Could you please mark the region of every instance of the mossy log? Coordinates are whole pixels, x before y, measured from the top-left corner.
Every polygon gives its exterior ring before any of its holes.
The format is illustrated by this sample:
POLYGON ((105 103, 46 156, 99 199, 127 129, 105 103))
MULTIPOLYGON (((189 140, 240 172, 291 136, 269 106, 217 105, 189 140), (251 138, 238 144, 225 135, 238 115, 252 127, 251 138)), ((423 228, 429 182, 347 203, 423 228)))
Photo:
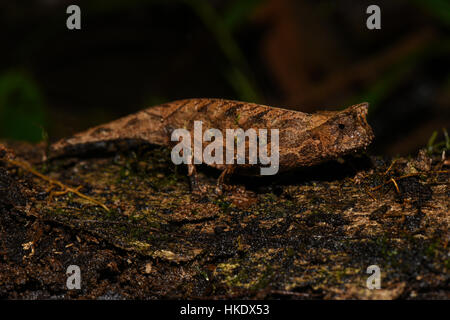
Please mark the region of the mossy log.
POLYGON ((57 195, 45 180, 5 161, 0 163, 0 298, 101 298, 126 299, 193 298, 342 299, 449 298, 449 219, 450 195, 448 167, 441 157, 430 158, 423 152, 413 158, 386 159, 366 156, 345 159, 306 170, 300 170, 272 178, 255 178, 251 180, 234 177, 229 190, 220 195, 214 193, 214 180, 220 172, 200 167, 200 181, 210 192, 203 194, 190 193, 186 169, 171 163, 169 150, 149 146, 117 154, 102 154, 95 157, 62 159, 41 163, 44 147, 9 142, 10 156, 33 163, 36 170, 73 188, 80 187, 80 192, 105 204, 109 211, 72 193, 57 195), (70 265, 79 265, 83 276, 81 290, 66 290, 66 268, 70 265), (367 267, 378 265, 381 271, 381 289, 367 289, 367 267))

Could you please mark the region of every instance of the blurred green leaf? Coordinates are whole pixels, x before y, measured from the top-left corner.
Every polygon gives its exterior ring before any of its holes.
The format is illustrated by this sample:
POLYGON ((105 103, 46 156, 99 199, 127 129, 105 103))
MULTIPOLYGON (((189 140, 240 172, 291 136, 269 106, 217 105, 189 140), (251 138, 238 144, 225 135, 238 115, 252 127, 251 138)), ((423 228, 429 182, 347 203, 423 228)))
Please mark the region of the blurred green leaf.
POLYGON ((370 103, 369 115, 375 111, 381 104, 383 100, 393 93, 406 77, 410 74, 412 70, 408 64, 401 64, 396 66, 384 74, 374 83, 363 92, 359 95, 353 98, 349 101, 348 105, 356 104, 362 101, 366 101, 370 103))
POLYGON ((450 1, 446 0, 414 0, 415 3, 421 8, 426 10, 427 11, 436 18, 448 26, 450 26, 450 1))
POLYGON ((434 131, 429 139, 428 143, 427 144, 427 149, 430 154, 432 153, 434 148, 433 147, 435 143, 435 141, 438 135, 438 132, 436 131, 434 131))
POLYGON ((414 70, 414 69, 424 61, 441 55, 450 53, 450 38, 444 38, 429 45, 419 48, 415 51, 405 56, 384 71, 375 82, 371 84, 359 94, 349 100, 346 105, 350 105, 358 103, 362 101, 370 102, 369 115, 373 113, 381 106, 383 101, 389 97, 408 77, 414 70))
POLYGON ((224 25, 230 30, 234 30, 241 24, 248 19, 249 15, 259 6, 266 0, 233 0, 227 8, 222 16, 224 25))
POLYGON ((237 68, 233 68, 227 73, 227 77, 230 83, 241 100, 251 102, 257 102, 259 99, 258 94, 254 90, 251 84, 246 76, 237 68))
POLYGON ((231 64, 233 71, 227 75, 228 80, 239 96, 239 99, 251 102, 258 102, 260 99, 256 86, 251 79, 249 75, 249 67, 244 55, 233 37, 231 32, 227 26, 211 4, 206 0, 183 0, 191 6, 194 11, 200 18, 213 35, 222 51, 231 64), (239 83, 244 85, 242 87, 238 87, 239 83), (234 82, 237 79, 238 83, 234 82))
POLYGON ((20 71, 11 71, 0 75, 0 137, 5 138, 35 142, 43 140, 45 135, 45 107, 42 96, 37 86, 30 76, 24 72, 20 71))
POLYGON ((444 137, 444 141, 437 141, 438 135, 438 131, 434 131, 429 140, 427 144, 427 151, 429 155, 436 154, 441 154, 443 151, 448 152, 450 149, 450 140, 447 129, 443 127, 442 132, 444 137))

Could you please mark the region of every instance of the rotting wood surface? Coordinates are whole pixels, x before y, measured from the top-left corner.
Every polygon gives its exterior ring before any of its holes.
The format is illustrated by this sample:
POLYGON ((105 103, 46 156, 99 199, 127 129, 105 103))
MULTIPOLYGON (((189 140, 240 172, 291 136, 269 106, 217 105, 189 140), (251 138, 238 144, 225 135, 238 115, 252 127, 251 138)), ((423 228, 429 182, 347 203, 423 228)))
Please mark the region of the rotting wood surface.
MULTIPOLYGON (((0 169, 0 260, 0 298, 111 298, 115 299, 202 298, 374 299, 415 298, 449 298, 449 265, 448 234, 450 197, 448 167, 437 157, 431 161, 423 153, 410 160, 401 157, 391 166, 392 160, 373 157, 347 158, 343 164, 334 163, 273 178, 234 180, 235 188, 219 196, 211 192, 203 196, 191 195, 184 169, 171 164, 169 149, 143 147, 125 153, 81 159, 75 158, 54 161, 37 167, 39 171, 74 187, 82 186, 82 192, 108 205, 110 212, 70 193, 49 199, 49 186, 46 182, 12 166, 2 163, 0 169), (66 290, 66 267, 72 264, 79 265, 83 275, 82 290, 66 290), (366 288, 367 268, 377 264, 381 270, 381 290, 370 290, 366 288)), ((11 144, 14 154, 30 161, 41 153, 42 149, 22 144, 11 144)), ((218 171, 205 167, 200 169, 200 179, 213 190, 218 171)))

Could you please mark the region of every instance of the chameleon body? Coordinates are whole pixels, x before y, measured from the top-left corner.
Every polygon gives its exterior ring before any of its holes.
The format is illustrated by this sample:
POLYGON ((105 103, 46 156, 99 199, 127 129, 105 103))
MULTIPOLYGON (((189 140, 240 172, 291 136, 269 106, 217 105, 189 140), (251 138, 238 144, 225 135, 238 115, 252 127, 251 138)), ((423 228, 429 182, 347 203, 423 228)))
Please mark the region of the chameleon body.
MULTIPOLYGON (((202 120, 204 129, 215 128, 221 130, 225 136, 225 129, 279 129, 279 170, 283 171, 298 167, 309 167, 366 148, 374 138, 372 130, 366 120, 368 104, 364 103, 352 106, 340 111, 330 111, 308 114, 296 111, 250 103, 218 99, 185 99, 151 107, 106 124, 100 125, 57 142, 50 146, 50 157, 54 157, 80 153, 101 148, 112 150, 143 142, 157 145, 168 146, 175 145, 171 140, 171 133, 178 128, 188 129, 194 138, 193 127, 194 121, 202 120)), ((253 165, 249 165, 247 160, 244 165, 210 164, 218 169, 226 171, 231 168, 241 174, 258 174, 258 170, 252 170, 253 165)), ((209 142, 203 142, 205 147, 209 142)))

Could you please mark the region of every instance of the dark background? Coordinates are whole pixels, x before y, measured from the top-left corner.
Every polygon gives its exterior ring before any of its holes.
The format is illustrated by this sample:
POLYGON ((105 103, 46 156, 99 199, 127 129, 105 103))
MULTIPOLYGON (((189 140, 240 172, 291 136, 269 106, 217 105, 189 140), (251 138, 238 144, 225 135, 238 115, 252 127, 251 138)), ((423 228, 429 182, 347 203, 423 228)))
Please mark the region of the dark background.
POLYGON ((57 0, 1 1, 0 6, 0 138, 33 141, 54 140, 152 105, 183 98, 208 97, 234 99, 296 109, 307 112, 341 108, 357 102, 367 101, 371 104, 369 120, 375 131, 376 139, 371 152, 387 155, 413 154, 421 147, 443 144, 450 120, 450 2, 446 0, 372 1, 336 0, 210 0, 158 1, 130 0, 126 1, 108 0, 70 1, 57 0), (81 30, 67 30, 66 25, 66 7, 74 3, 82 7, 81 30), (382 30, 367 30, 366 25, 366 7, 374 3, 381 7, 382 30))

